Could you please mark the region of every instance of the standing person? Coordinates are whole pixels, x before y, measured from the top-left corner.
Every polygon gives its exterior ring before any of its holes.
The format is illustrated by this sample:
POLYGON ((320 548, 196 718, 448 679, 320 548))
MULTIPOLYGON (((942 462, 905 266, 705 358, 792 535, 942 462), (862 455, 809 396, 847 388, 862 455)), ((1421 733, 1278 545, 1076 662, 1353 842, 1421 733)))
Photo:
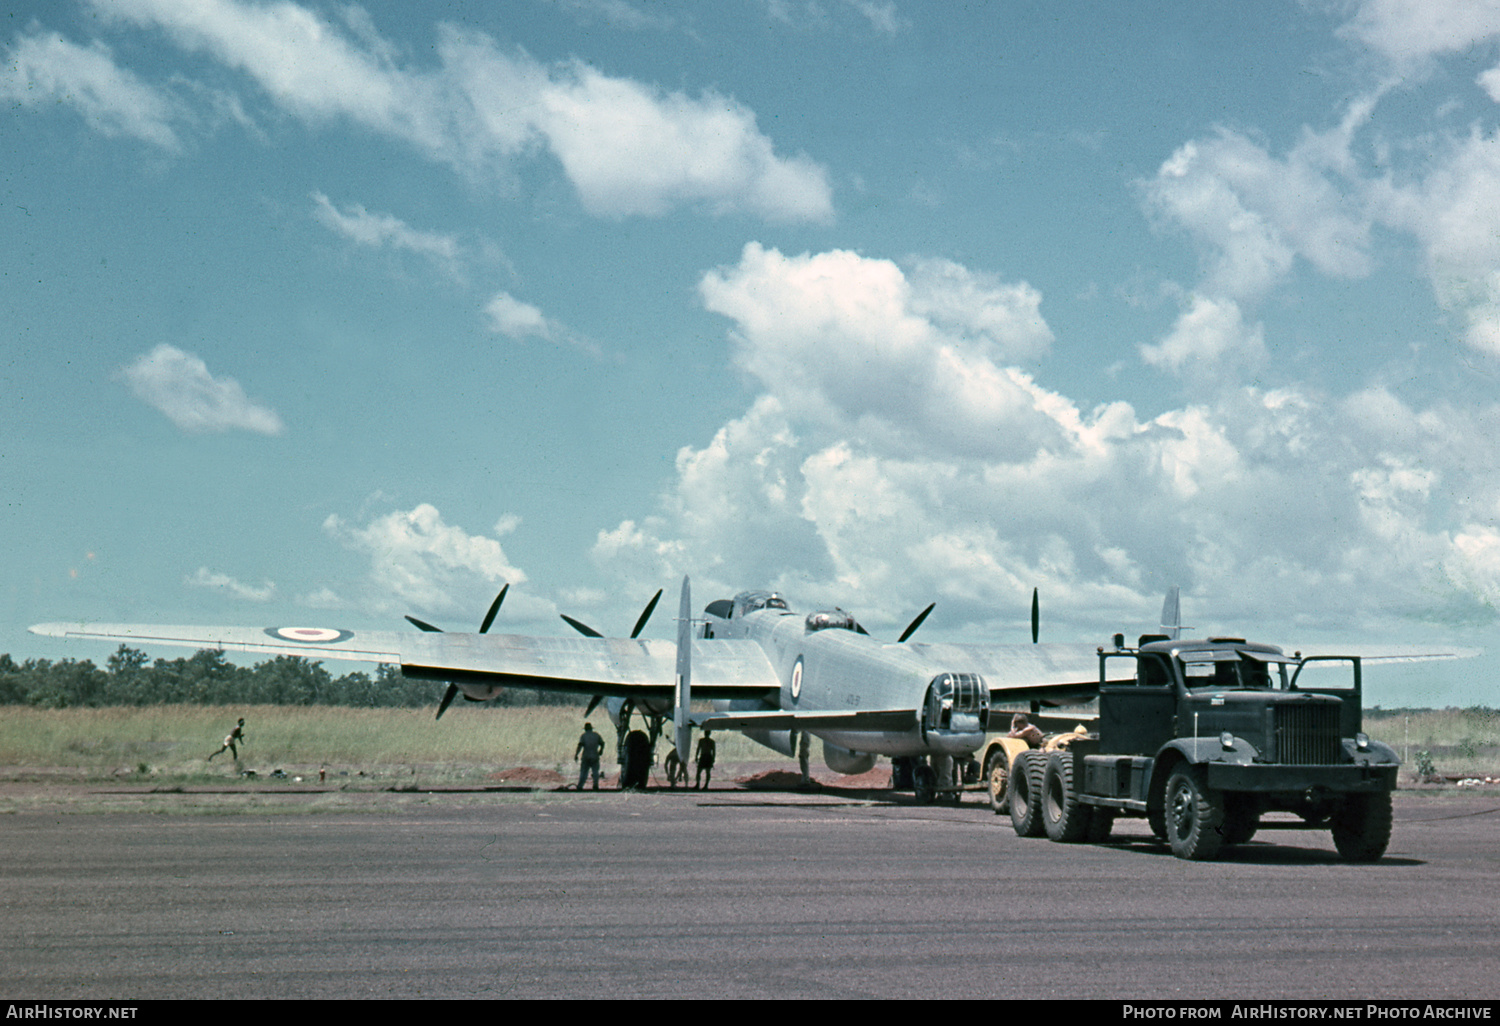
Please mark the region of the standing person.
POLYGON ((698 743, 695 756, 696 770, 695 785, 696 789, 705 789, 708 785, 715 760, 716 750, 716 744, 712 739, 710 730, 705 730, 703 736, 698 743))
POLYGON ((679 755, 677 749, 673 747, 666 758, 664 766, 670 788, 675 788, 679 782, 686 784, 686 768, 679 755))
POLYGON ((581 736, 575 749, 575 761, 580 761, 580 771, 577 788, 580 792, 590 771, 593 777, 593 789, 597 790, 599 785, 600 766, 605 743, 601 735, 594 731, 591 722, 586 722, 581 736))
POLYGON ((221 748, 208 757, 208 762, 227 749, 231 752, 233 758, 237 763, 238 759, 237 745, 247 743, 244 734, 244 726, 245 722, 244 718, 239 718, 238 723, 224 739, 221 748))

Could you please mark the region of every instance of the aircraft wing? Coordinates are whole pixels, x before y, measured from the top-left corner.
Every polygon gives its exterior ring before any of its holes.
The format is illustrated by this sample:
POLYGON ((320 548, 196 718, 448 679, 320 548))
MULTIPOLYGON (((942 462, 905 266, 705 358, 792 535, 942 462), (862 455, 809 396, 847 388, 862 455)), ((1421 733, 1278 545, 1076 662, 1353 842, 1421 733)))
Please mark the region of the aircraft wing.
POLYGON ((905 646, 932 663, 982 675, 988 685, 992 703, 1000 705, 1036 701, 1046 704, 1065 704, 1088 701, 1097 695, 1099 684, 1099 646, 1095 644, 1067 643, 1030 644, 942 643, 908 642, 905 646))
POLYGON ((806 730, 829 729, 880 732, 904 732, 918 724, 919 711, 910 708, 837 712, 821 711, 798 712, 780 710, 712 713, 693 717, 696 726, 713 730, 806 730))
MULTIPOLYGON (((525 687, 590 695, 672 699, 676 668, 676 645, 670 641, 609 638, 528 636, 508 634, 415 633, 298 627, 215 627, 49 623, 30 627, 33 634, 84 640, 117 641, 136 646, 166 645, 312 658, 398 664, 406 676, 483 687, 525 687)), ((693 695, 708 698, 773 698, 780 688, 775 671, 758 643, 735 639, 693 641, 693 695)))
POLYGON ((1334 657, 1338 656, 1359 657, 1363 663, 1415 662, 1474 658, 1481 654, 1481 649, 1435 646, 1365 645, 1315 645, 1296 649, 1304 657, 1334 657))

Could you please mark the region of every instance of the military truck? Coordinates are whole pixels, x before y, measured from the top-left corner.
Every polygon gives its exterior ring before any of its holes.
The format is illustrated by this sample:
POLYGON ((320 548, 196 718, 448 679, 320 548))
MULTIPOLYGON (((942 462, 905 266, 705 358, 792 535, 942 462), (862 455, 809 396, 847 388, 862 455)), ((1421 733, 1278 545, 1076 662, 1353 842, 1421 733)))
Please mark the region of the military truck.
POLYGON ((1005 807, 1019 836, 1046 836, 1059 843, 1107 840, 1118 816, 1145 816, 1154 834, 1182 859, 1207 860, 1269 828, 1329 829, 1340 856, 1353 862, 1378 860, 1389 843, 1399 760, 1394 750, 1362 733, 1361 667, 1359 657, 1285 655, 1280 648, 1223 637, 1189 641, 1148 634, 1132 649, 1116 634, 1113 651, 1101 647, 1097 729, 1044 749, 986 750, 992 804, 1005 807), (1292 813, 1296 819, 1262 820, 1270 812, 1292 813))

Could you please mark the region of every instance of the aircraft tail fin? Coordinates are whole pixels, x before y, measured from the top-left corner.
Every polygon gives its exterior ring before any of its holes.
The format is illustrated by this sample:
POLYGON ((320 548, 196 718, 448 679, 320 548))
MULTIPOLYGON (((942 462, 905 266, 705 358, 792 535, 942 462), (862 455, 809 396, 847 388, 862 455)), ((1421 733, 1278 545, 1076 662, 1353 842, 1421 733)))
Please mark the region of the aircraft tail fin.
POLYGON ((1180 587, 1175 585, 1168 590, 1164 599, 1161 616, 1161 630, 1170 639, 1179 639, 1182 628, 1180 610, 1180 587))
POLYGON ((679 757, 686 763, 690 757, 692 724, 690 719, 691 689, 692 615, 689 578, 685 575, 682 584, 677 633, 674 727, 675 741, 679 757))

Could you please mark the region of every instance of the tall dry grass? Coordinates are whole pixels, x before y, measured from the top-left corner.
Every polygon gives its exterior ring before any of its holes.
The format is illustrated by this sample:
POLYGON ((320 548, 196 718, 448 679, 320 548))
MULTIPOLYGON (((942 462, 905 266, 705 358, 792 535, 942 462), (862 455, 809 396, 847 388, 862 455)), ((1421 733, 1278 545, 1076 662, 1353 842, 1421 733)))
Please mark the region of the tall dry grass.
POLYGON ((1415 766, 1419 752, 1428 752, 1438 773, 1450 774, 1500 776, 1500 710, 1477 708, 1464 709, 1371 711, 1365 714, 1364 727, 1368 734, 1395 748, 1408 768, 1415 766))
MULTIPOLYGON (((0 706, 0 767, 74 768, 89 773, 148 772, 156 776, 189 776, 210 770, 217 776, 232 768, 228 753, 206 764, 238 717, 245 717, 248 743, 241 748, 241 764, 264 772, 275 767, 449 767, 459 776, 524 766, 574 773, 572 756, 583 722, 580 709, 554 706, 452 708, 441 721, 434 721, 435 709, 366 709, 270 706, 219 707, 171 706, 46 710, 22 706, 0 706)), ((1367 713, 1365 731, 1399 751, 1407 768, 1414 767, 1418 751, 1429 752, 1439 772, 1500 776, 1500 711, 1451 709, 1367 713)), ((720 763, 775 762, 783 758, 729 731, 716 736, 720 763)), ((597 712, 591 718, 608 743, 606 766, 614 765, 615 732, 605 716, 597 712)), ((666 738, 657 753, 663 760, 671 744, 666 738)))
MULTIPOLYGON (((580 709, 554 706, 452 708, 437 722, 434 709, 366 709, 271 706, 215 707, 172 705, 168 706, 46 710, 22 706, 0 706, 0 765, 15 767, 62 767, 109 773, 147 766, 153 774, 199 772, 240 716, 245 718, 246 743, 240 747, 241 764, 248 767, 343 765, 392 766, 450 764, 499 769, 522 765, 568 771, 584 720, 580 709)), ((778 758, 736 734, 717 737, 719 761, 730 762, 778 758)), ((616 735, 606 716, 589 717, 607 741, 609 761, 613 761, 616 735)), ((671 746, 668 740, 658 753, 663 759, 671 746)), ((229 763, 227 751, 213 765, 229 763)))

